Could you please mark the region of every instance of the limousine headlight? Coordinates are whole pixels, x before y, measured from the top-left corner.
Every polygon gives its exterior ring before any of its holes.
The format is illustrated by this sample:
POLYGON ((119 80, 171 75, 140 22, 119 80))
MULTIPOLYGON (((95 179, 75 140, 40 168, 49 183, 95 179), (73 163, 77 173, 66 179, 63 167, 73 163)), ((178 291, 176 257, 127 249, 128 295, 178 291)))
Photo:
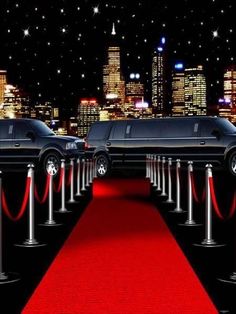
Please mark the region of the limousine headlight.
POLYGON ((77 148, 77 146, 75 142, 68 142, 66 145, 66 150, 76 150, 77 148))

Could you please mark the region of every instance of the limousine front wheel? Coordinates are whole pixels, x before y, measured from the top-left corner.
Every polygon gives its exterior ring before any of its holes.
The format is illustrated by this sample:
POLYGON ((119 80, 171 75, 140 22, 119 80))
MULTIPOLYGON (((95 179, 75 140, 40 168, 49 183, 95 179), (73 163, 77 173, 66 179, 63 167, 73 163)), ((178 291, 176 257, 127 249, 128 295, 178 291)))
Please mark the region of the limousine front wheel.
POLYGON ((50 173, 51 174, 55 177, 58 175, 60 168, 60 157, 58 153, 56 152, 49 152, 44 156, 43 163, 43 169, 46 174, 50 173))
POLYGON ((236 175, 236 152, 234 152, 234 154, 233 152, 229 158, 228 163, 230 173, 234 175, 235 177, 236 175))
POLYGON ((109 170, 109 162, 108 158, 104 155, 100 155, 96 157, 96 163, 97 175, 100 177, 106 176, 108 174, 109 170))

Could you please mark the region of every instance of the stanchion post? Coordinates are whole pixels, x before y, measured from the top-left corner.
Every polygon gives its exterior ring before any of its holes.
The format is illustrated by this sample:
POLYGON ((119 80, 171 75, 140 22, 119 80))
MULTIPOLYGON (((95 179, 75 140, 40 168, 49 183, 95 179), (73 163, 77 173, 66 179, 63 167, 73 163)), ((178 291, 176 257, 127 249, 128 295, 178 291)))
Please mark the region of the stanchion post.
POLYGON ((86 159, 86 187, 89 187, 89 159, 86 159))
POLYGON ((28 238, 22 243, 24 244, 16 244, 16 246, 25 247, 36 247, 43 246, 46 244, 39 243, 35 238, 35 211, 34 192, 34 188, 35 184, 34 179, 34 164, 29 164, 28 167, 28 176, 31 180, 30 184, 29 199, 29 215, 28 217, 29 221, 28 238))
POLYGON ((94 178, 97 178, 97 158, 98 157, 94 156, 94 178))
POLYGON ((92 157, 89 162, 90 162, 90 170, 89 183, 92 184, 93 180, 93 162, 92 157))
POLYGON ((167 196, 166 192, 166 188, 165 184, 166 186, 165 175, 165 165, 166 161, 165 157, 162 157, 162 191, 161 196, 167 196))
POLYGON ((2 255, 3 257, 2 236, 2 204, 2 175, 2 171, 0 171, 0 282, 8 279, 8 277, 3 271, 3 260, 2 255))
POLYGON ((20 278, 18 274, 10 273, 5 273, 3 270, 3 239, 2 220, 3 217, 2 214, 3 214, 2 209, 2 171, 0 171, 0 285, 3 284, 5 284, 15 282, 20 280, 20 278))
POLYGON ((70 160, 70 164, 71 170, 70 168, 71 173, 71 177, 70 192, 70 198, 68 202, 70 204, 72 204, 77 203, 77 202, 74 197, 74 163, 75 159, 73 158, 71 158, 70 160))
POLYGON ((188 163, 188 216, 186 222, 183 224, 179 224, 182 226, 190 226, 188 227, 195 226, 201 226, 201 224, 197 224, 193 219, 193 200, 192 183, 193 167, 193 163, 194 162, 190 161, 188 163))
POLYGON ((40 226, 60 226, 61 224, 56 223, 55 219, 54 221, 53 210, 53 162, 49 162, 49 168, 48 172, 49 178, 49 196, 48 201, 49 203, 48 218, 44 224, 40 224, 40 226), (52 169, 50 169, 50 164, 52 167, 52 169))
POLYGON ((200 243, 202 244, 195 244, 196 246, 209 247, 220 247, 225 245, 223 244, 217 244, 217 243, 214 239, 213 241, 212 232, 212 203, 210 187, 210 180, 208 179, 212 178, 212 166, 211 164, 207 164, 206 167, 206 173, 205 177, 206 183, 206 193, 205 212, 205 216, 206 214, 205 221, 205 239, 200 243))
POLYGON ((149 154, 147 154, 146 157, 146 178, 149 178, 149 170, 148 167, 149 169, 148 165, 149 167, 148 162, 149 154))
POLYGON ((86 159, 84 159, 86 158, 82 159, 82 186, 81 191, 86 191, 85 179, 86 173, 86 159))
POLYGON ((66 181, 65 183, 66 179, 66 174, 65 159, 61 159, 61 171, 63 171, 62 181, 61 194, 61 208, 56 212, 61 213, 69 213, 70 211, 66 209, 65 202, 66 204, 66 181))
POLYGON ((157 172, 157 166, 156 168, 157 164, 157 159, 156 155, 154 155, 153 170, 153 187, 156 188, 157 186, 157 174, 156 170, 157 172))
POLYGON ((160 167, 161 158, 162 157, 158 156, 157 163, 157 191, 160 192, 161 190, 161 182, 160 167))
POLYGON ((210 164, 206 165, 206 217, 205 234, 205 238, 202 242, 203 245, 212 245, 216 244, 212 237, 212 206, 210 190, 209 178, 212 177, 212 166, 213 165, 210 164))
POLYGON ((172 158, 168 158, 168 198, 166 202, 164 202, 170 204, 175 202, 173 200, 172 197, 172 179, 171 174, 172 162, 172 158))
POLYGON ((81 162, 79 157, 77 160, 77 191, 76 196, 82 196, 81 191, 81 162))
POLYGON ((150 155, 150 182, 152 185, 154 181, 153 180, 153 155, 150 155))
POLYGON ((176 161, 176 208, 172 211, 170 212, 175 213, 181 213, 186 212, 182 210, 180 203, 180 173, 179 173, 181 166, 181 161, 182 160, 178 159, 176 161))

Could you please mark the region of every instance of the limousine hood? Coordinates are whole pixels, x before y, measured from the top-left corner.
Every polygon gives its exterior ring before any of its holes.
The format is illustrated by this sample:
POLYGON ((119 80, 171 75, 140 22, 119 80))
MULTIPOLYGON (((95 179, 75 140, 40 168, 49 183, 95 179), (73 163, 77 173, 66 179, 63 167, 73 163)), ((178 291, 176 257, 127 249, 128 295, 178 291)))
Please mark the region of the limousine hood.
POLYGON ((61 140, 65 141, 69 142, 67 141, 72 141, 81 142, 81 143, 85 141, 79 138, 80 137, 70 136, 65 136, 55 135, 57 139, 61 139, 61 140))

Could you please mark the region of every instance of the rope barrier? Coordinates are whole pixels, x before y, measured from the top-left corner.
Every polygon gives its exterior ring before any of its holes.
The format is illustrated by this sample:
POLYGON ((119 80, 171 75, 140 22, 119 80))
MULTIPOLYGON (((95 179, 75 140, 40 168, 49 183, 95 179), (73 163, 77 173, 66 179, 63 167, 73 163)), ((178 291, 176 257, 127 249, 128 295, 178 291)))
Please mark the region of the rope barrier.
POLYGON ((26 207, 28 202, 30 189, 31 182, 31 178, 29 177, 27 177, 26 184, 25 192, 21 208, 20 209, 18 214, 14 217, 11 213, 8 207, 4 190, 2 188, 2 202, 3 210, 6 215, 9 219, 13 221, 17 221, 21 219, 24 214, 26 210, 26 207))
POLYGON ((206 192, 205 187, 203 191, 201 201, 197 194, 196 189, 196 187, 194 177, 192 172, 191 174, 191 178, 192 190, 194 199, 196 203, 199 203, 204 202, 206 196, 206 192))
POLYGON ((73 167, 74 166, 70 165, 70 169, 69 173, 66 183, 67 188, 69 186, 70 186, 72 179, 72 175, 73 167))
POLYGON ((62 185, 63 177, 65 174, 65 170, 66 169, 62 168, 60 170, 60 174, 58 186, 57 188, 54 182, 54 190, 57 194, 58 193, 61 191, 62 185))
POLYGON ((42 198, 42 200, 39 196, 38 190, 36 184, 35 187, 35 191, 34 189, 35 195, 35 197, 39 204, 44 204, 46 201, 48 197, 49 191, 50 176, 51 175, 47 174, 46 184, 45 186, 45 190, 42 198))
POLYGON ((217 216, 222 220, 224 219, 224 218, 220 211, 217 200, 214 187, 213 177, 209 177, 210 192, 212 200, 213 206, 214 209, 217 216))
POLYGON ((229 219, 233 217, 235 213, 236 209, 236 192, 234 192, 233 202, 232 203, 229 214, 229 219))
POLYGON ((220 218, 222 220, 228 220, 228 219, 233 217, 234 214, 236 209, 235 207, 236 195, 234 191, 234 194, 232 204, 230 208, 229 214, 226 218, 222 215, 220 210, 219 207, 216 196, 214 184, 213 177, 210 177, 209 180, 210 190, 213 206, 213 207, 218 218, 220 218))

